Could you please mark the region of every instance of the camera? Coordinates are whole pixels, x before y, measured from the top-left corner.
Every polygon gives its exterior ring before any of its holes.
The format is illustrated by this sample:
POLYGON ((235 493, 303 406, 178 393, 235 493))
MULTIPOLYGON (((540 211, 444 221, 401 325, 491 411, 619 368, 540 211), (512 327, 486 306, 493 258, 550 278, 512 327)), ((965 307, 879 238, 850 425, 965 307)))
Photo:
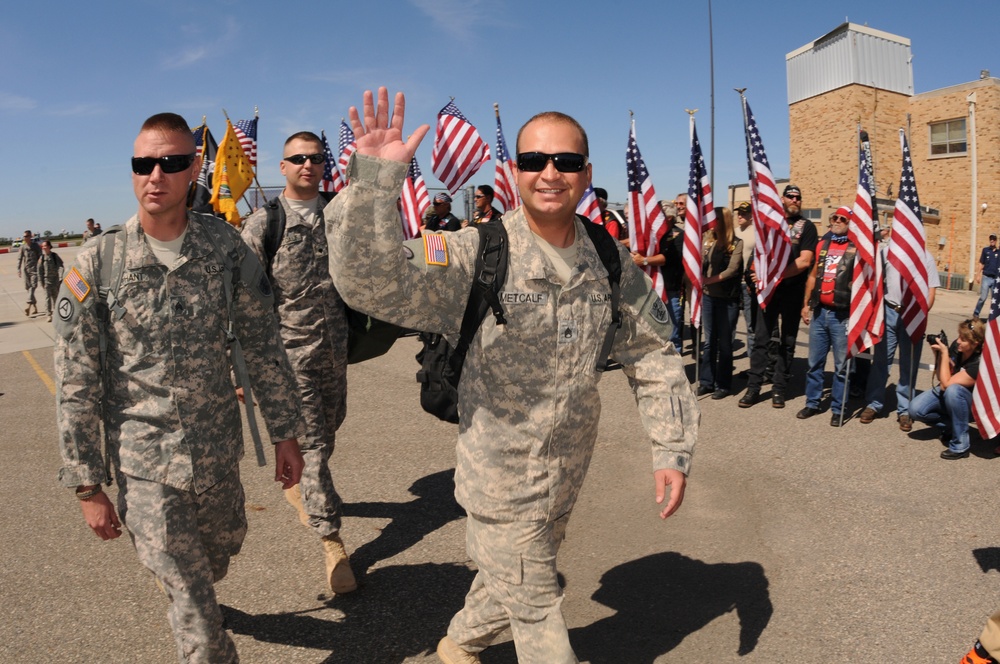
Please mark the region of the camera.
POLYGON ((939 340, 943 345, 948 346, 948 340, 946 335, 943 330, 936 334, 929 334, 925 337, 928 344, 933 345, 939 340))

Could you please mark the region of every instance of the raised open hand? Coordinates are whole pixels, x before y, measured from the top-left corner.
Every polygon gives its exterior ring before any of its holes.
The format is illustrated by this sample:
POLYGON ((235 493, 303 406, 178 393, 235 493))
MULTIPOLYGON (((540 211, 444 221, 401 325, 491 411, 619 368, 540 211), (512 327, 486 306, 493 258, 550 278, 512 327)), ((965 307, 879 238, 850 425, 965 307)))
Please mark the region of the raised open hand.
POLYGON ((425 135, 429 130, 429 125, 420 125, 404 143, 402 131, 405 112, 405 98, 402 92, 396 92, 391 121, 388 115, 388 95, 386 87, 379 87, 377 107, 374 103, 373 94, 370 90, 365 90, 363 102, 363 121, 359 117, 357 108, 352 106, 349 110, 349 117, 357 143, 357 151, 361 154, 408 163, 425 135))

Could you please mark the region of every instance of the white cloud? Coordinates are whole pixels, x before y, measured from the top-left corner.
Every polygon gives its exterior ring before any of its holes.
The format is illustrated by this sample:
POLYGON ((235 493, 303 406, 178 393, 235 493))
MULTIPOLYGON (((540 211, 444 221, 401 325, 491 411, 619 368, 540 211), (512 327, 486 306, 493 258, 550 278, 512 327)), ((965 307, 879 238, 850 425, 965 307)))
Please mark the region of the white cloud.
POLYGON ((485 0, 409 0, 412 4, 431 18, 438 27, 448 33, 455 39, 465 42, 470 42, 480 34, 480 29, 484 24, 495 24, 494 17, 499 14, 496 0, 489 2, 485 0))
POLYGON ((217 58, 231 51, 233 47, 239 43, 241 28, 238 22, 232 17, 227 17, 219 30, 209 29, 199 24, 183 26, 181 30, 188 38, 192 42, 161 58, 161 67, 166 70, 181 69, 190 67, 208 59, 217 58))
POLYGON ((58 117, 73 117, 102 115, 106 113, 106 108, 98 104, 90 103, 79 103, 75 105, 61 108, 49 108, 44 112, 48 115, 58 117))
POLYGON ((28 111, 32 110, 38 106, 38 102, 36 100, 18 95, 2 92, 0 92, 0 111, 9 111, 13 112, 24 111, 28 111))

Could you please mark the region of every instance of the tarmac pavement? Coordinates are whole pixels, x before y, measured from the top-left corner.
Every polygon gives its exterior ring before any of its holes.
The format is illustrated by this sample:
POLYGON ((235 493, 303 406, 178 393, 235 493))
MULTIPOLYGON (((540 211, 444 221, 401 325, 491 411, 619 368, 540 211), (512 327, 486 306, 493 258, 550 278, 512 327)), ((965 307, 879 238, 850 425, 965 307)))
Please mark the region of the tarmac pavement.
MULTIPOLYGON (((663 523, 653 498, 649 447, 624 375, 612 372, 601 381, 603 412, 595 455, 559 559, 567 590, 563 608, 580 661, 599 663, 867 661, 958 662, 1000 601, 1000 531, 988 508, 999 500, 994 446, 973 436, 972 457, 951 463, 938 458, 942 446, 928 428, 918 424, 908 436, 888 416, 864 426, 854 417, 841 429, 830 427, 828 413, 801 422, 794 415, 803 405, 804 347, 800 347, 787 407, 776 411, 767 400, 749 409, 737 409, 738 394, 718 402, 703 397, 701 433, 684 506, 663 523)), ((368 663, 437 662, 433 652, 475 574, 464 547, 464 515, 452 498, 455 426, 438 421, 419 409, 414 339, 402 339, 386 356, 349 368, 349 411, 333 458, 334 478, 346 502, 343 535, 364 585, 352 595, 330 598, 324 592, 320 543, 297 520, 273 480, 273 468, 257 468, 251 451, 242 465, 250 526, 247 541, 218 592, 243 663, 368 663)), ((51 327, 43 315, 27 319, 14 255, 0 255, 0 454, 5 463, 0 520, 0 585, 6 617, 0 621, 0 661, 26 664, 60 662, 175 662, 164 597, 137 560, 127 537, 104 543, 90 533, 69 490, 58 486, 51 327)), ((939 291, 928 329, 952 333, 976 303, 971 292, 939 291)), ((481 656, 486 664, 516 662, 509 634, 481 656)), ((918 388, 930 387, 930 371, 920 372, 918 388)), ((59 252, 71 264, 75 247, 59 252)), ((865 404, 851 400, 855 416, 865 404)))

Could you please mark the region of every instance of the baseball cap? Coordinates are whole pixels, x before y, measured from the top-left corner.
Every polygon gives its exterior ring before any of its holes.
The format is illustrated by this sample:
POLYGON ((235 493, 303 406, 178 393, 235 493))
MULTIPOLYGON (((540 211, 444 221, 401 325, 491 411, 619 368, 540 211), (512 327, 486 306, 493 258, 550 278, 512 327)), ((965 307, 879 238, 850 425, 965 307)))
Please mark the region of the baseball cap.
POLYGON ((445 203, 451 203, 452 199, 447 193, 443 193, 443 192, 436 195, 433 200, 434 204, 445 203))
POLYGON ((749 213, 751 210, 751 205, 748 201, 744 201, 739 204, 736 208, 736 213, 749 213))
POLYGON ((989 237, 990 240, 995 240, 997 239, 997 235, 995 234, 990 234, 989 237))
POLYGON ((606 200, 608 199, 608 195, 607 191, 603 188, 598 187, 594 187, 595 198, 606 200))

